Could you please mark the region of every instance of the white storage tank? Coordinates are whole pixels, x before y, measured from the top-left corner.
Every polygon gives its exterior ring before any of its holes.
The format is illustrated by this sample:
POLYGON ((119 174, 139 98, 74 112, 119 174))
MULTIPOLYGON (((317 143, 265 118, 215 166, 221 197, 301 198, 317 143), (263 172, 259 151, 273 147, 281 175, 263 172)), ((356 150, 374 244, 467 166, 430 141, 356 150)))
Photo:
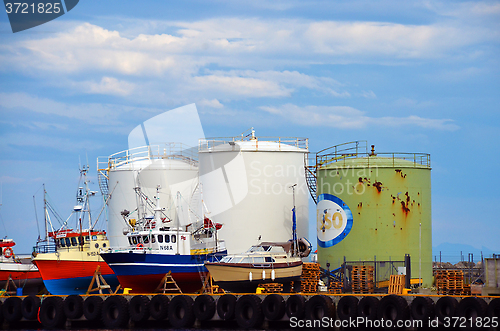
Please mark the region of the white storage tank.
POLYGON ((190 223, 185 218, 192 218, 193 223, 201 211, 190 212, 188 206, 199 204, 198 185, 198 165, 196 153, 180 144, 174 143, 169 143, 158 145, 141 147, 116 153, 104 159, 100 158, 98 162, 101 190, 110 194, 108 205, 108 221, 107 234, 112 248, 129 246, 124 231, 130 229, 120 212, 126 210, 137 215, 137 209, 144 200, 139 199, 136 190, 137 186, 154 204, 154 198, 157 194, 157 189, 159 185, 160 204, 165 213, 172 222, 165 221, 165 226, 176 226, 178 210, 183 223, 190 223))
POLYGON ((219 232, 219 238, 224 239, 229 253, 237 253, 245 251, 251 246, 263 241, 287 241, 292 239, 292 210, 295 200, 298 237, 308 237, 308 190, 305 179, 304 158, 308 151, 307 138, 269 138, 255 137, 253 131, 250 135, 228 138, 213 138, 200 140, 199 154, 200 180, 203 201, 206 208, 205 214, 214 221, 223 225, 219 232))

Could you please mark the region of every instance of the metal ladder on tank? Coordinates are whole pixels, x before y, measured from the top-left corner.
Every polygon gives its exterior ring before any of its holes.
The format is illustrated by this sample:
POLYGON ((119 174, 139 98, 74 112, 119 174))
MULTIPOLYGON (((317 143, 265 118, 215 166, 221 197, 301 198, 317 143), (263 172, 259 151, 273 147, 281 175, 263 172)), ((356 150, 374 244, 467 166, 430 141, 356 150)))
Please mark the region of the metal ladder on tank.
POLYGON ((305 176, 307 185, 311 196, 314 202, 317 204, 317 200, 316 196, 317 188, 316 161, 316 157, 312 158, 311 156, 310 158, 308 153, 307 152, 304 156, 304 160, 305 176))

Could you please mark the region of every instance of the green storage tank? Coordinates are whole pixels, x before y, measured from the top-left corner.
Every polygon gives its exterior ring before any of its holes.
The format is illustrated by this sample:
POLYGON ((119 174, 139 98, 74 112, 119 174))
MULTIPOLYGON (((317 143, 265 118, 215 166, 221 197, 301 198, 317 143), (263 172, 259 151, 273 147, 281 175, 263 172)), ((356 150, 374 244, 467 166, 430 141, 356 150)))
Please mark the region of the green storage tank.
POLYGON ((345 261, 404 261, 405 254, 410 254, 412 278, 417 278, 421 275, 424 287, 430 287, 432 283, 432 248, 430 155, 417 153, 375 153, 374 146, 368 151, 366 142, 353 142, 331 147, 316 154, 317 198, 317 224, 318 260, 324 268, 329 261, 331 268, 337 268, 345 261))

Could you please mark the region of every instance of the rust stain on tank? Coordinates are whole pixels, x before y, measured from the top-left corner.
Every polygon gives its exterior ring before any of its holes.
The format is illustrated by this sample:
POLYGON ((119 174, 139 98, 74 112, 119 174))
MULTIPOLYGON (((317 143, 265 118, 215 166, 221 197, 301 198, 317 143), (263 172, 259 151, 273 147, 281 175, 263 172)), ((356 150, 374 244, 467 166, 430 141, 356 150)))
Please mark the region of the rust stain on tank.
POLYGON ((404 213, 406 217, 410 211, 409 207, 410 205, 410 198, 408 192, 405 193, 406 199, 406 200, 401 201, 401 202, 403 213, 404 213))
POLYGON ((403 179, 406 178, 406 174, 403 174, 401 169, 395 169, 395 172, 399 174, 403 179))
POLYGON ((358 204, 358 208, 362 208, 362 202, 361 202, 359 203, 358 204))
POLYGON ((382 183, 377 181, 374 184, 373 182, 373 186, 376 187, 378 192, 380 193, 382 190, 382 183))

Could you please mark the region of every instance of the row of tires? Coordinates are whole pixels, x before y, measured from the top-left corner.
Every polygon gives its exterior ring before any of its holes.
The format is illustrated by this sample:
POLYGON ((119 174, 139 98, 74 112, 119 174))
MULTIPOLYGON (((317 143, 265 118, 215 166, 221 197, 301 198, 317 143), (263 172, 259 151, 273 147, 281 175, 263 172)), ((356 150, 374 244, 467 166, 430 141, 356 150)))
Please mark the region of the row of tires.
POLYGON ((126 327, 130 320, 137 324, 150 319, 157 320, 168 320, 173 328, 184 328, 191 327, 196 319, 201 322, 212 320, 216 313, 221 320, 235 320, 241 328, 255 328, 260 326, 264 320, 279 321, 285 317, 298 319, 317 320, 328 318, 343 320, 351 320, 361 317, 371 320, 381 319, 394 321, 403 320, 427 320, 437 318, 441 321, 455 316, 470 318, 500 316, 500 298, 494 299, 488 304, 480 298, 468 297, 458 302, 454 297, 441 297, 436 303, 429 297, 415 297, 409 305, 405 298, 395 295, 388 295, 379 300, 376 296, 369 296, 359 299, 354 296, 343 296, 338 302, 336 307, 331 297, 320 295, 311 296, 308 300, 302 295, 293 295, 285 299, 281 294, 268 294, 263 300, 257 295, 245 295, 238 297, 227 293, 216 300, 213 296, 205 295, 196 296, 178 295, 171 298, 165 295, 156 295, 150 298, 144 295, 133 296, 129 302, 126 297, 117 295, 109 296, 104 299, 99 296, 89 296, 85 299, 77 295, 71 295, 64 298, 53 296, 42 299, 35 296, 28 296, 23 299, 16 297, 9 297, 1 304, 0 315, 0 322, 16 323, 23 318, 27 320, 37 320, 46 328, 58 328, 63 326, 66 320, 78 320, 84 317, 87 321, 99 323, 110 329, 126 327))

